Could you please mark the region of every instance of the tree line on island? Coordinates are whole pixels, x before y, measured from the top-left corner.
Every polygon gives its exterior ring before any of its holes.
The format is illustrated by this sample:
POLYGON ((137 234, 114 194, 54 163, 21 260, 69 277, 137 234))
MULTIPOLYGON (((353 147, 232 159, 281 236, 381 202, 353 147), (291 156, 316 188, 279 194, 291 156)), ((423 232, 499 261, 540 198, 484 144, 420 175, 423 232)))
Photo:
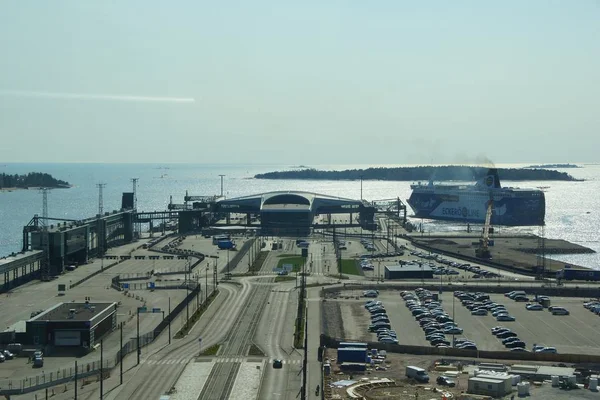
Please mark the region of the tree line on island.
MULTIPOLYGON (((255 179, 294 179, 317 180, 368 180, 409 181, 427 181, 431 179, 438 181, 474 181, 483 177, 489 169, 488 167, 462 166, 416 166, 414 167, 384 167, 360 169, 349 169, 341 171, 328 171, 313 169, 304 169, 270 172, 254 175, 255 179)), ((541 169, 499 168, 498 173, 501 180, 516 181, 534 180, 577 181, 574 177, 566 173, 553 170, 541 169)))
POLYGON ((59 188, 67 188, 71 186, 68 182, 54 178, 50 174, 37 172, 33 172, 21 175, 17 174, 12 175, 4 173, 0 174, 0 188, 23 188, 36 187, 59 188))

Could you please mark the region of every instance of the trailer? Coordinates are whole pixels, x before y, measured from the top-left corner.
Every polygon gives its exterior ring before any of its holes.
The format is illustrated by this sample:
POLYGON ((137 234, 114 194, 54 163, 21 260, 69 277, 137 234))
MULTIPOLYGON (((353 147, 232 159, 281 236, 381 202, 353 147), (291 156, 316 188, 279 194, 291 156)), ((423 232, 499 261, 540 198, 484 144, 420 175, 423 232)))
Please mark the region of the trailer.
POLYGON ((556 272, 556 278, 563 280, 573 280, 596 281, 600 281, 600 270, 578 269, 569 268, 565 268, 556 272))

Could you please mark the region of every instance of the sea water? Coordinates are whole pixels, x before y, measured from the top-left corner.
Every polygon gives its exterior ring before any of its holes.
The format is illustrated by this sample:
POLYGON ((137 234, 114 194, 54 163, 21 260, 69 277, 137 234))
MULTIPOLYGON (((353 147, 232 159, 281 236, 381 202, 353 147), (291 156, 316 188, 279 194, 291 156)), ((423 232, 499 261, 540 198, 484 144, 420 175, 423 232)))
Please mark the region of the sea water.
MULTIPOLYGON (((45 172, 72 184, 73 188, 50 190, 48 197, 48 216, 76 220, 97 215, 99 207, 97 183, 106 183, 103 193, 103 208, 105 212, 119 209, 121 204, 121 194, 133 190, 132 178, 138 178, 137 195, 138 209, 145 211, 166 210, 171 195, 174 203, 182 203, 186 190, 192 195, 219 195, 222 191, 220 174, 225 175, 223 179, 223 194, 229 198, 279 190, 305 191, 356 199, 360 198, 360 181, 261 180, 252 178, 256 174, 272 171, 293 169, 293 165, 159 164, 34 164, 16 163, 0 165, 0 173, 21 174, 32 172, 45 172)), ((600 165, 581 165, 585 168, 558 169, 584 181, 578 182, 554 181, 530 181, 516 182, 502 181, 502 185, 527 188, 544 187, 546 199, 546 221, 545 234, 547 238, 559 238, 588 247, 600 252, 600 165)), ((22 229, 35 214, 42 215, 42 196, 39 190, 32 189, 0 192, 0 257, 22 250, 22 229)), ((363 199, 370 200, 399 198, 405 202, 410 195, 410 182, 400 181, 362 181, 363 199)), ((551 257, 570 263, 600 269, 600 253, 555 256, 551 257)), ((459 230, 467 228, 461 224, 419 219, 414 223, 424 223, 424 232, 459 230)), ((310 165, 311 168, 330 170, 356 169, 391 165, 310 165)), ((538 233, 538 227, 497 227, 501 232, 528 233, 538 233)), ((500 168, 523 167, 527 164, 496 165, 500 168)))

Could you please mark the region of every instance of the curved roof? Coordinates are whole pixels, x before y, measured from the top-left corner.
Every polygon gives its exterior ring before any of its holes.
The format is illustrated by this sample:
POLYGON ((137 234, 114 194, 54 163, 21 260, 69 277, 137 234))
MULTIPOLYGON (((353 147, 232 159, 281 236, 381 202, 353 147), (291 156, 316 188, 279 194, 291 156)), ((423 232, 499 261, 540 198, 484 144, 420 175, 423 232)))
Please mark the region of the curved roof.
POLYGON ((356 200, 310 192, 296 191, 276 191, 217 201, 217 207, 224 209, 231 209, 232 212, 236 208, 252 209, 256 211, 270 210, 305 211, 318 212, 319 209, 325 207, 334 207, 349 208, 348 213, 353 209, 358 209, 362 204, 361 200, 356 200))

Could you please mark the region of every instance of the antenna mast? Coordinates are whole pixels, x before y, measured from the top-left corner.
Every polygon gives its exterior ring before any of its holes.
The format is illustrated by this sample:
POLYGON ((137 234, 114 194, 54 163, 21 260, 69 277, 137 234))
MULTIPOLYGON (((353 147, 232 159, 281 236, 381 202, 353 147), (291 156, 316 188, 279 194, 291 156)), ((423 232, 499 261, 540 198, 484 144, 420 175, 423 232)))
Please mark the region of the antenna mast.
POLYGON ((101 217, 103 214, 103 189, 106 185, 106 183, 99 183, 95 185, 99 190, 99 200, 98 213, 101 217))

